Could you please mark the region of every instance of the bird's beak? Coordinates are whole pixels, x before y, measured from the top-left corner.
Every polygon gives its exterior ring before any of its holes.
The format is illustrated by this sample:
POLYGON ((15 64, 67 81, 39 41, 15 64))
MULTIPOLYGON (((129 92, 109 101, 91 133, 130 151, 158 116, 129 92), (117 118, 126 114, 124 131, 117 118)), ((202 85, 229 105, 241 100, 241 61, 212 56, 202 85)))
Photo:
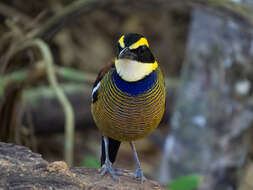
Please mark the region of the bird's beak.
POLYGON ((135 53, 131 52, 129 48, 127 47, 126 47, 120 51, 118 58, 121 59, 129 59, 133 60, 137 58, 137 55, 135 53))

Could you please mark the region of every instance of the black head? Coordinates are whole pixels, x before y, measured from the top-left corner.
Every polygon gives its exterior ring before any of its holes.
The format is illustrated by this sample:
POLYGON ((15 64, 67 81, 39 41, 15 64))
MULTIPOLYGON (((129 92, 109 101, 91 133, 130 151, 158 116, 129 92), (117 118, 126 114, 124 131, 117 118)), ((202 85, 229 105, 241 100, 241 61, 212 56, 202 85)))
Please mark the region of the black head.
POLYGON ((133 60, 144 63, 154 63, 155 61, 155 59, 152 53, 149 48, 149 45, 147 40, 143 35, 134 33, 131 33, 129 34, 124 35, 119 39, 118 44, 117 59, 128 59, 133 60))

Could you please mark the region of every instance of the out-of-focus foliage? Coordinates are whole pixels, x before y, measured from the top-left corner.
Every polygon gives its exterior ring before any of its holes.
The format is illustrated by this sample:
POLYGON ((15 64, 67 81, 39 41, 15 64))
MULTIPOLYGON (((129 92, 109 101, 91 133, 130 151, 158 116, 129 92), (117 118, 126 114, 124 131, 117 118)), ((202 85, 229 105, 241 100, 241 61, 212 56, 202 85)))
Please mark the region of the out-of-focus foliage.
POLYGON ((96 157, 87 155, 88 156, 85 156, 81 164, 83 166, 93 168, 98 168, 100 167, 100 163, 96 157))
POLYGON ((197 174, 193 174, 191 175, 183 176, 172 181, 170 184, 169 184, 165 186, 171 190, 193 190, 197 189, 197 188, 199 184, 203 178, 203 177, 197 174))

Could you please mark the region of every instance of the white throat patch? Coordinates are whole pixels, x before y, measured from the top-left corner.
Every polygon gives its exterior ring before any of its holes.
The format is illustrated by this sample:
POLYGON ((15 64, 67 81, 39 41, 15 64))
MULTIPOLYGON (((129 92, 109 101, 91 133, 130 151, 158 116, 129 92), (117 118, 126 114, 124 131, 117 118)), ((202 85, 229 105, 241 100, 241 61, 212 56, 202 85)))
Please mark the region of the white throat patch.
POLYGON ((115 65, 117 73, 121 76, 121 78, 125 80, 125 81, 132 82, 137 81, 144 78, 146 76, 150 74, 155 68, 153 63, 144 63, 132 60, 126 59, 118 59, 120 60, 115 60, 115 65))

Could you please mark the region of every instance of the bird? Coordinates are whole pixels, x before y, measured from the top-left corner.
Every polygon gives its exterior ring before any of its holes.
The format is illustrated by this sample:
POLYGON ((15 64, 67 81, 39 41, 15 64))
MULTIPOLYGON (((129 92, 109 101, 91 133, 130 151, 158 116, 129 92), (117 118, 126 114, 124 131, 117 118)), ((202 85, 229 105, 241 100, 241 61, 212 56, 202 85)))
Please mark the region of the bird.
POLYGON ((117 42, 115 59, 105 66, 99 73, 94 83, 91 95, 92 102, 91 105, 91 112, 96 125, 102 134, 101 163, 102 168, 101 175, 109 173, 113 179, 118 179, 118 176, 122 174, 122 171, 113 169, 112 165, 115 161, 121 142, 129 142, 133 152, 137 167, 134 177, 141 181, 145 180, 138 156, 135 148, 134 141, 148 136, 159 124, 163 116, 165 108, 165 86, 163 73, 158 63, 150 49, 148 39, 141 34, 133 33, 129 33, 121 36, 117 42))

